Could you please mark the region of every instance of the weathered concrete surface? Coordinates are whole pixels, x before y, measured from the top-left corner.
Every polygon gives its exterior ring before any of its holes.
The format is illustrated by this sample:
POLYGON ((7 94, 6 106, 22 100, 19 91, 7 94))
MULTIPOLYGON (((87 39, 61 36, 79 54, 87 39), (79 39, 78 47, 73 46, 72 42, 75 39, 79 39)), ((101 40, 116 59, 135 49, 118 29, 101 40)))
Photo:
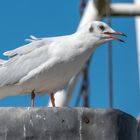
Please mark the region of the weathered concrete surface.
POLYGON ((138 128, 138 123, 136 119, 129 115, 125 113, 115 109, 98 109, 76 108, 75 109, 69 108, 0 108, 0 140, 138 140, 138 130, 140 134, 140 130, 138 128))

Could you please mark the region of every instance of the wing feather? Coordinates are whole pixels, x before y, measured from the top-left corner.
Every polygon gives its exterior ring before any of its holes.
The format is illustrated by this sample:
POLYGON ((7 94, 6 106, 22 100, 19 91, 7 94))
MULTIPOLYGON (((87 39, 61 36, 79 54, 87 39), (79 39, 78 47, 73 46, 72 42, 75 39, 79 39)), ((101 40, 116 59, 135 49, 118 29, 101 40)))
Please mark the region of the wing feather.
POLYGON ((7 85, 15 84, 19 82, 19 80, 31 71, 39 66, 45 62, 47 62, 50 55, 49 49, 52 44, 44 43, 42 41, 42 45, 41 46, 37 48, 37 46, 30 46, 28 50, 25 45, 25 51, 23 48, 19 48, 12 51, 7 54, 8 56, 13 56, 13 57, 11 58, 7 61, 0 61, 0 87, 7 85), (14 56, 12 55, 17 55, 15 54, 19 55, 16 57, 14 56), (36 48, 38 49, 35 49, 36 48))
POLYGON ((64 36, 62 37, 44 38, 40 40, 34 41, 29 44, 26 45, 10 51, 4 53, 5 56, 12 57, 9 60, 0 62, 2 64, 0 67, 0 87, 6 86, 7 85, 18 84, 20 80, 20 82, 22 82, 31 79, 35 76, 45 68, 49 68, 48 64, 56 57, 56 53, 58 56, 60 52, 63 52, 60 50, 66 48, 63 46, 68 45, 70 44, 68 43, 67 42, 67 38, 69 38, 64 36), (64 42, 65 40, 66 44, 64 45, 63 41, 64 42), (59 47, 61 48, 59 49, 55 49, 59 47))
POLYGON ((21 55, 19 56, 24 55, 28 53, 29 53, 35 49, 41 47, 45 45, 50 45, 48 44, 52 43, 52 40, 46 39, 39 39, 41 40, 37 40, 30 43, 26 45, 20 47, 13 50, 7 51, 3 53, 3 55, 8 56, 10 58, 15 57, 13 56, 21 55))

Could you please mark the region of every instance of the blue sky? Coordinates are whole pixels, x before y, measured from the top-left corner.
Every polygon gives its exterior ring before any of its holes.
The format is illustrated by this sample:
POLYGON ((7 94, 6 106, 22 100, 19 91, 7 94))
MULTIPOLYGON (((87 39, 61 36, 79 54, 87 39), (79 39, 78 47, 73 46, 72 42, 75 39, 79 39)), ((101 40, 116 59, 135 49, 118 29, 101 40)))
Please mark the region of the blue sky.
MULTIPOLYGON (((75 31, 79 22, 79 0, 69 0, 71 1, 63 0, 25 0, 21 1, 17 0, 8 1, 10 0, 1 0, 0 3, 0 42, 1 45, 0 50, 1 58, 5 58, 2 55, 3 52, 20 46, 25 44, 24 39, 30 35, 34 35, 38 37, 54 36, 70 34, 75 31)), ((115 41, 113 43, 113 69, 114 107, 122 110, 136 116, 140 113, 140 94, 138 86, 138 71, 136 49, 135 29, 134 24, 135 26, 134 18, 130 17, 116 17, 118 18, 112 17, 112 27, 116 30, 126 33, 128 37, 125 44, 115 41)), ((107 44, 97 49, 97 50, 94 56, 93 56, 89 72, 90 74, 90 106, 96 108, 109 107, 108 102, 108 53, 107 44)), ((24 96, 18 96, 5 98, 0 100, 0 106, 30 106, 30 95, 24 96)), ((47 96, 36 97, 36 106, 46 106, 48 100, 47 96)), ((114 2, 131 2, 133 1, 127 0, 114 0, 114 2)), ((73 106, 75 99, 73 99, 71 105, 73 106)))

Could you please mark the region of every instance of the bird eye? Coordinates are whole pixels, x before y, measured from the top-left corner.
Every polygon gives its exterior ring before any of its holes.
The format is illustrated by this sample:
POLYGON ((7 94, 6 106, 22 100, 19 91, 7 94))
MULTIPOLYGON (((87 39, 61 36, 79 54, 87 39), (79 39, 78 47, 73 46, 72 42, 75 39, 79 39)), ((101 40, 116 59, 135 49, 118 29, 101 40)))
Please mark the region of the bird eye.
POLYGON ((92 25, 89 29, 89 31, 91 34, 94 30, 93 26, 92 25))
POLYGON ((99 29, 103 31, 105 30, 105 27, 102 25, 101 26, 100 24, 99 29))

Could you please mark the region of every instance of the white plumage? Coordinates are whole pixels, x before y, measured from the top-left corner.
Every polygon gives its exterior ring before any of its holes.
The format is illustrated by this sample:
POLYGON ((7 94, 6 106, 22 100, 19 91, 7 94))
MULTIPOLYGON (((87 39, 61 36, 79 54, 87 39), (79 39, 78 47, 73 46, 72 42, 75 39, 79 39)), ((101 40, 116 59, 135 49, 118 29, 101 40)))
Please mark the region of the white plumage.
POLYGON ((66 83, 70 80, 70 78, 77 74, 81 69, 83 65, 87 60, 95 49, 98 46, 108 41, 115 39, 111 34, 117 33, 103 22, 95 21, 97 22, 92 22, 86 25, 79 30, 75 33, 71 35, 57 37, 43 38, 38 39, 31 35, 30 43, 26 45, 10 51, 5 52, 4 55, 9 57, 9 60, 5 61, 6 60, 0 60, 0 98, 10 96, 21 94, 30 93, 34 90, 35 93, 40 93, 42 94, 47 92, 49 93, 53 93, 60 89, 64 87, 66 83))

